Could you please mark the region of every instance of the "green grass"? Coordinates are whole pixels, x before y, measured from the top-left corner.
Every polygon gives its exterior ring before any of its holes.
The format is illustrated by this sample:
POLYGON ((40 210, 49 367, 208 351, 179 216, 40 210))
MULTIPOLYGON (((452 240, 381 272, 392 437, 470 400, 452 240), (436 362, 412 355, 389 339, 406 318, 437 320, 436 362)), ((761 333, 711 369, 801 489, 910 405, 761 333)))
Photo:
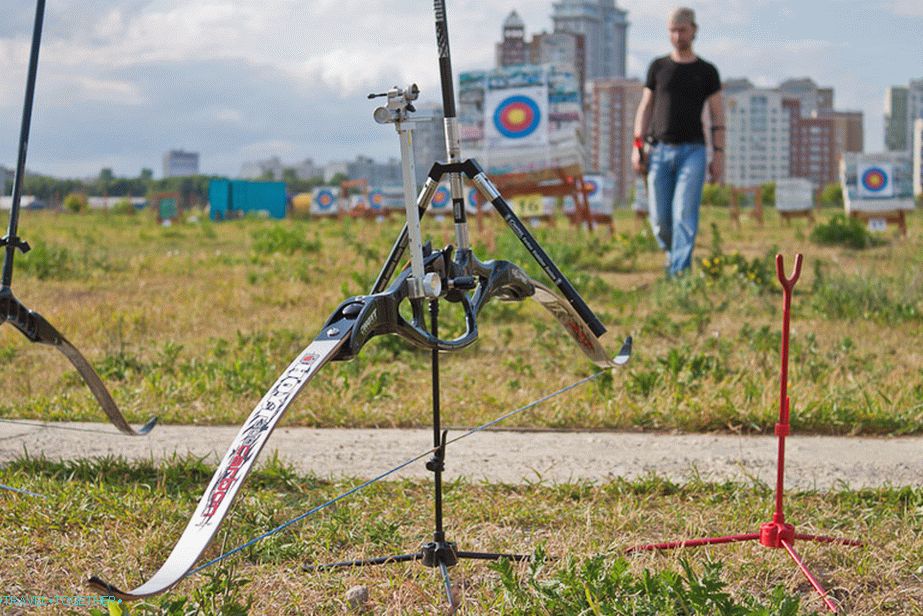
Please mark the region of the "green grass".
MULTIPOLYGON (((783 552, 746 544, 624 557, 625 547, 656 540, 753 531, 771 515, 772 490, 763 484, 705 483, 693 477, 682 485, 656 477, 610 483, 508 486, 452 481, 448 475, 445 504, 447 533, 462 549, 526 552, 538 557, 531 565, 463 563, 451 570, 468 614, 803 614, 821 610, 820 602, 783 552)), ((5 555, 0 584, 10 594, 86 594, 82 581, 92 572, 123 587, 137 585, 166 559, 214 469, 195 458, 178 458, 159 464, 113 458, 59 462, 21 457, 0 469, 0 482, 47 495, 45 499, 0 494, 0 549, 5 555)), ((258 613, 342 613, 347 589, 359 583, 370 587, 372 613, 412 614, 441 612, 444 598, 438 573, 413 564, 314 574, 301 572, 301 564, 413 551, 431 529, 430 484, 416 481, 381 482, 179 584, 168 594, 130 607, 133 614, 213 614, 258 613)), ((799 552, 849 614, 919 614, 923 599, 923 489, 886 487, 877 489, 788 492, 787 517, 801 531, 862 538, 868 545, 858 549, 799 543, 799 552)), ((354 486, 354 481, 301 476, 277 460, 269 460, 252 475, 205 559, 213 557, 354 486)))
MULTIPOLYGON (((663 259, 645 226, 619 211, 616 236, 575 230, 563 221, 534 233, 609 328, 604 344, 615 353, 623 336, 634 335, 635 355, 629 366, 599 387, 573 393, 536 412, 517 416, 512 425, 536 427, 771 432, 776 421, 781 292, 774 272, 773 253, 781 251, 790 270, 795 252, 806 252, 806 264, 794 296, 790 385, 796 428, 803 432, 846 434, 923 434, 923 319, 923 239, 917 217, 911 217, 909 238, 886 236, 867 250, 812 244, 805 223, 783 226, 769 210, 765 227, 731 225, 725 209, 705 208, 693 274, 671 282, 662 278, 663 259)), ((166 423, 239 424, 291 358, 317 334, 328 315, 347 296, 367 292, 400 227, 399 221, 315 220, 200 222, 158 227, 148 215, 126 216, 94 212, 75 214, 29 212, 21 221, 21 234, 33 243, 33 252, 18 256, 13 288, 19 298, 53 322, 99 369, 131 420, 139 422, 156 413, 166 423)), ((508 304, 494 302, 481 314, 479 341, 467 350, 445 356, 443 388, 447 422, 474 426, 592 372, 565 332, 534 303, 508 304)), ((290 409, 286 423, 307 426, 407 427, 424 425, 416 393, 429 376, 428 355, 393 337, 374 339, 354 361, 328 366, 290 409)), ((49 347, 30 345, 17 331, 0 327, 1 416, 56 420, 102 420, 94 400, 66 362, 49 347)), ((472 232, 479 258, 507 258, 543 281, 544 274, 509 231, 494 219, 472 232)), ((454 241, 451 221, 424 220, 424 231, 436 247, 454 241)), ((445 306, 440 324, 446 337, 461 332, 458 306, 445 306)), ((824 211, 819 229, 834 215, 824 211)))

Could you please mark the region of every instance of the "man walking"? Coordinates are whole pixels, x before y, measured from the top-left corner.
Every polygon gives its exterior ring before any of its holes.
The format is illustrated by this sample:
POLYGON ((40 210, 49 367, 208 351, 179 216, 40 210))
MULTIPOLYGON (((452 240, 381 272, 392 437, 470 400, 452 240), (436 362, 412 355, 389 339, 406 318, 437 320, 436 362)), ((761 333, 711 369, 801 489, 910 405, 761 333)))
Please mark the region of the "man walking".
POLYGON ((713 155, 708 169, 713 182, 721 182, 724 166, 724 116, 720 77, 716 67, 695 55, 691 47, 697 31, 694 10, 687 8, 677 8, 670 13, 668 28, 673 51, 669 55, 655 59, 650 66, 642 98, 635 119, 632 159, 633 167, 637 173, 643 173, 647 166, 650 218, 653 231, 661 248, 667 252, 667 271, 669 276, 674 276, 690 268, 698 225, 699 212, 707 162, 706 143, 702 121, 703 107, 707 104, 711 121, 713 155), (643 146, 646 138, 653 145, 647 161, 643 160, 643 146))

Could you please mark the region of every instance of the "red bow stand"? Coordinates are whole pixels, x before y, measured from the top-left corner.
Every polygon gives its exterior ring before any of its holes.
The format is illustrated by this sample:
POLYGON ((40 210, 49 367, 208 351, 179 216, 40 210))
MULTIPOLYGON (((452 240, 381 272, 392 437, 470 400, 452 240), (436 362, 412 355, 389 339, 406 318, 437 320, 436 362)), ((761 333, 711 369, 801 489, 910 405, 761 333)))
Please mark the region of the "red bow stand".
POLYGON ((790 400, 787 394, 790 316, 793 288, 801 273, 803 254, 796 254, 794 274, 788 279, 785 275, 782 254, 776 254, 777 276, 783 288, 783 322, 781 352, 781 382, 779 422, 775 425, 775 433, 778 438, 777 480, 775 500, 775 511, 771 522, 762 524, 758 532, 634 546, 627 549, 625 553, 671 549, 749 541, 756 541, 768 548, 784 548, 819 595, 830 612, 838 613, 838 608, 819 581, 813 575, 794 548, 794 540, 811 541, 821 543, 832 543, 849 546, 862 546, 862 541, 798 533, 793 525, 785 522, 783 498, 785 452, 785 439, 790 433, 789 415, 790 411, 790 400))

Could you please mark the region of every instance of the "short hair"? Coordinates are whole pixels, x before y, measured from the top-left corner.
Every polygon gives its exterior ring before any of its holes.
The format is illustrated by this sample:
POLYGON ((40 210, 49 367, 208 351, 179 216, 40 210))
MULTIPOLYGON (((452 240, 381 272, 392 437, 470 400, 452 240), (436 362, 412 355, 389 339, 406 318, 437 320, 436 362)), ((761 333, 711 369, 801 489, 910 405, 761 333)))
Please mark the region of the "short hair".
POLYGON ((697 27, 695 19, 695 13, 693 9, 686 7, 679 7, 672 10, 667 23, 672 23, 681 24, 685 23, 697 27))

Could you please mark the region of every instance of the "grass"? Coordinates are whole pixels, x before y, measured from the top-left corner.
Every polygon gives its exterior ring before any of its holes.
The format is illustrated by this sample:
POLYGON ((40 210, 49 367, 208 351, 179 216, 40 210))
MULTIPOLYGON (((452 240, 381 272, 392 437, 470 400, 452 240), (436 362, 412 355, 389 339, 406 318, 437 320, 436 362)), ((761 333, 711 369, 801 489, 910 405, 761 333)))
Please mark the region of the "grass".
MULTIPOLYGON (((809 614, 822 606, 785 553, 748 544, 623 557, 625 547, 654 540, 753 531, 771 515, 772 491, 763 484, 705 483, 694 478, 681 485, 651 475, 642 480, 589 484, 507 486, 448 481, 445 502, 447 533, 462 549, 533 552, 538 560, 531 565, 462 563, 451 572, 469 614, 809 614)), ((0 549, 5 555, 0 585, 10 595, 86 594, 82 581, 91 572, 123 586, 134 586, 161 565, 184 526, 213 470, 199 459, 178 458, 159 464, 112 458, 58 462, 22 456, 0 470, 0 482, 47 495, 45 499, 0 495, 0 549)), ((181 583, 169 594, 132 606, 131 614, 345 613, 345 591, 358 583, 370 587, 370 613, 430 614, 444 612, 440 579, 435 571, 411 564, 307 575, 301 564, 416 550, 431 525, 430 486, 423 481, 381 482, 181 583)), ((799 552, 849 614, 923 614, 923 488, 882 488, 877 489, 789 492, 787 518, 801 531, 863 538, 867 547, 847 548, 798 543, 799 552)), ((237 545, 355 485, 349 480, 328 481, 301 475, 271 459, 253 474, 206 558, 237 545)))
MULTIPOLYGON (((865 250, 809 243, 804 222, 784 227, 770 210, 765 227, 731 225, 724 209, 704 209, 694 274, 672 282, 662 278, 662 258, 645 226, 618 211, 616 237, 576 230, 561 222, 534 232, 610 330, 603 343, 615 353, 624 335, 635 337, 635 355, 627 370, 548 406, 544 411, 516 417, 512 425, 548 428, 771 432, 776 420, 781 296, 771 256, 781 250, 790 269, 795 251, 806 252, 806 268, 795 290, 790 378, 794 425, 801 433, 870 434, 923 434, 923 236, 913 216, 908 239, 886 236, 865 250)), ((18 256, 13 288, 20 300, 47 317, 96 365, 131 420, 139 422, 155 413, 167 424, 240 424, 291 357, 310 342, 332 310, 347 296, 367 292, 399 228, 399 221, 327 220, 245 220, 216 224, 203 219, 159 228, 148 215, 122 216, 97 212, 74 214, 31 212, 21 220, 21 234, 33 243, 33 252, 18 256)), ((481 316, 479 342, 465 351, 444 356, 443 394, 446 420, 455 425, 476 425, 593 371, 564 332, 536 304, 490 304, 481 316)), ((426 413, 419 413, 419 384, 428 380, 428 355, 393 337, 374 339, 355 360, 326 368, 289 411, 286 423, 305 426, 408 427, 426 424, 426 413)), ((47 347, 32 345, 10 327, 0 328, 0 416, 53 420, 102 420, 94 400, 64 359, 47 347)), ((544 276, 515 238, 495 220, 472 232, 480 258, 506 258, 522 265, 540 281, 544 276)), ((437 246, 453 241, 452 221, 425 220, 424 230, 437 246)), ((440 321, 446 337, 460 330, 461 320, 455 306, 447 306, 440 321)), ((835 218, 826 211, 818 229, 835 218)))

